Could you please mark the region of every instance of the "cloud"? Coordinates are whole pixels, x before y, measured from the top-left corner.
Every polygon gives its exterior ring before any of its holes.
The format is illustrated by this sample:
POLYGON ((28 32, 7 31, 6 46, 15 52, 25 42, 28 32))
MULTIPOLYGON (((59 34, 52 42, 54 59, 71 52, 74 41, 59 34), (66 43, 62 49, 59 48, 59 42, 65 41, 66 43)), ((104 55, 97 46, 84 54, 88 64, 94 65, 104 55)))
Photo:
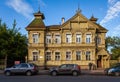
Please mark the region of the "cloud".
POLYGON ((117 0, 108 0, 109 5, 111 5, 115 4, 117 0))
POLYGON ((8 0, 6 4, 10 7, 14 9, 16 12, 21 14, 27 18, 31 19, 31 15, 33 12, 33 10, 31 6, 23 0, 8 0))
POLYGON ((112 32, 114 36, 120 36, 120 25, 116 26, 113 30, 115 31, 112 32))
POLYGON ((100 24, 104 24, 113 19, 117 17, 118 17, 118 16, 120 13, 120 1, 117 1, 116 3, 116 0, 108 0, 109 4, 113 2, 115 2, 113 5, 111 5, 107 11, 107 14, 106 15, 100 23, 100 24))

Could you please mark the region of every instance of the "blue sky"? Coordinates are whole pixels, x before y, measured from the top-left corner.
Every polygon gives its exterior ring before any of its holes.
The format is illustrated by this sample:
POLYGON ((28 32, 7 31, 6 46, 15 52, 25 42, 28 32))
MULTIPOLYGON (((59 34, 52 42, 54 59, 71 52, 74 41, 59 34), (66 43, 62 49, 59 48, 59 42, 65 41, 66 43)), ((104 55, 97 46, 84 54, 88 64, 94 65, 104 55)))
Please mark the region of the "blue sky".
POLYGON ((75 16, 76 11, 78 8, 78 3, 79 5, 79 6, 82 11, 81 13, 89 19, 93 14, 94 16, 94 17, 98 18, 98 19, 97 23, 101 24, 104 27, 109 30, 107 34, 107 36, 120 36, 120 0, 0 0, 0 17, 2 20, 2 22, 5 22, 9 28, 13 26, 12 25, 15 18, 17 23, 17 28, 20 28, 20 32, 27 35, 27 30, 26 32, 25 28, 33 19, 34 18, 33 13, 37 12, 40 4, 40 11, 45 14, 45 18, 44 22, 46 26, 49 25, 60 24, 61 22, 61 18, 64 17, 66 21, 67 20, 73 16, 74 14, 75 16))

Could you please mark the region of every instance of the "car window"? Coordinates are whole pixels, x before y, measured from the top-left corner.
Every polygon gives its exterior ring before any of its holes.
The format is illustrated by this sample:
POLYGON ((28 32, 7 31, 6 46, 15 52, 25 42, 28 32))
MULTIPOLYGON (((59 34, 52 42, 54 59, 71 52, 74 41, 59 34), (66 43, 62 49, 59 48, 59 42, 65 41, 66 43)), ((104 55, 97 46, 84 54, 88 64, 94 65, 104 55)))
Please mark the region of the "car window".
POLYGON ((74 64, 70 64, 69 66, 68 64, 68 68, 73 68, 74 66, 74 64))
POLYGON ((23 68, 28 68, 28 65, 26 64, 21 64, 20 67, 23 68))
POLYGON ((29 67, 34 67, 34 65, 32 64, 28 64, 31 66, 29 67))
POLYGON ((60 68, 66 68, 68 66, 66 65, 61 65, 60 68))

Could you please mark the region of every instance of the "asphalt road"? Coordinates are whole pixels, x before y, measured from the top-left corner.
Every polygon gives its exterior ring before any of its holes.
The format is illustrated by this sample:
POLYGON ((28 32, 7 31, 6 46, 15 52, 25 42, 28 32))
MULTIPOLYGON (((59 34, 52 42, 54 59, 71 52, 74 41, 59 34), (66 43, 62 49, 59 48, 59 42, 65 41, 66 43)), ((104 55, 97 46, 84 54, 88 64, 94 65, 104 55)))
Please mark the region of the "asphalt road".
POLYGON ((76 76, 66 75, 54 76, 46 75, 42 75, 28 76, 21 75, 13 76, 8 76, 0 75, 0 82, 120 82, 120 75, 119 77, 111 76, 97 75, 82 75, 75 77, 76 76))

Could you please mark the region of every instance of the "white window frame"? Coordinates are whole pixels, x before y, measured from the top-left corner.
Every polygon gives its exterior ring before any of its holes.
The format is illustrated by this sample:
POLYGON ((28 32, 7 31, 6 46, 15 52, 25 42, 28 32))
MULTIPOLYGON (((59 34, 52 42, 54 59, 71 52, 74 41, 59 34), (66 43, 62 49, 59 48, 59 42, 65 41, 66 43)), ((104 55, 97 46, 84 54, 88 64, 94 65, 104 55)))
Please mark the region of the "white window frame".
POLYGON ((76 43, 81 43, 82 41, 82 35, 80 34, 76 34, 76 43))
POLYGON ((50 35, 46 35, 46 44, 51 44, 52 42, 52 36, 50 35))
POLYGON ((81 51, 76 51, 76 60, 81 60, 82 56, 81 55, 81 51))
POLYGON ((55 60, 58 61, 60 60, 60 52, 55 52, 55 60), (58 55, 58 53, 59 53, 59 54, 58 55))
POLYGON ((66 43, 72 43, 72 34, 66 34, 66 43))
POLYGON ((39 43, 39 34, 37 33, 33 33, 32 35, 33 39, 33 43, 39 43))
POLYGON ((89 60, 87 61, 91 60, 91 52, 90 51, 86 51, 86 60, 89 60))
POLYGON ((46 52, 46 61, 50 61, 51 59, 51 52, 46 52))
POLYGON ((89 34, 86 34, 86 42, 87 44, 91 43, 92 38, 90 37, 93 35, 89 34))
POLYGON ((71 51, 67 51, 66 54, 66 60, 71 60, 72 59, 72 55, 71 51))
POLYGON ((55 35, 55 43, 60 44, 61 42, 61 36, 59 35, 55 35))
POLYGON ((39 52, 37 51, 33 51, 32 53, 33 57, 33 61, 38 61, 39 56, 39 52))

